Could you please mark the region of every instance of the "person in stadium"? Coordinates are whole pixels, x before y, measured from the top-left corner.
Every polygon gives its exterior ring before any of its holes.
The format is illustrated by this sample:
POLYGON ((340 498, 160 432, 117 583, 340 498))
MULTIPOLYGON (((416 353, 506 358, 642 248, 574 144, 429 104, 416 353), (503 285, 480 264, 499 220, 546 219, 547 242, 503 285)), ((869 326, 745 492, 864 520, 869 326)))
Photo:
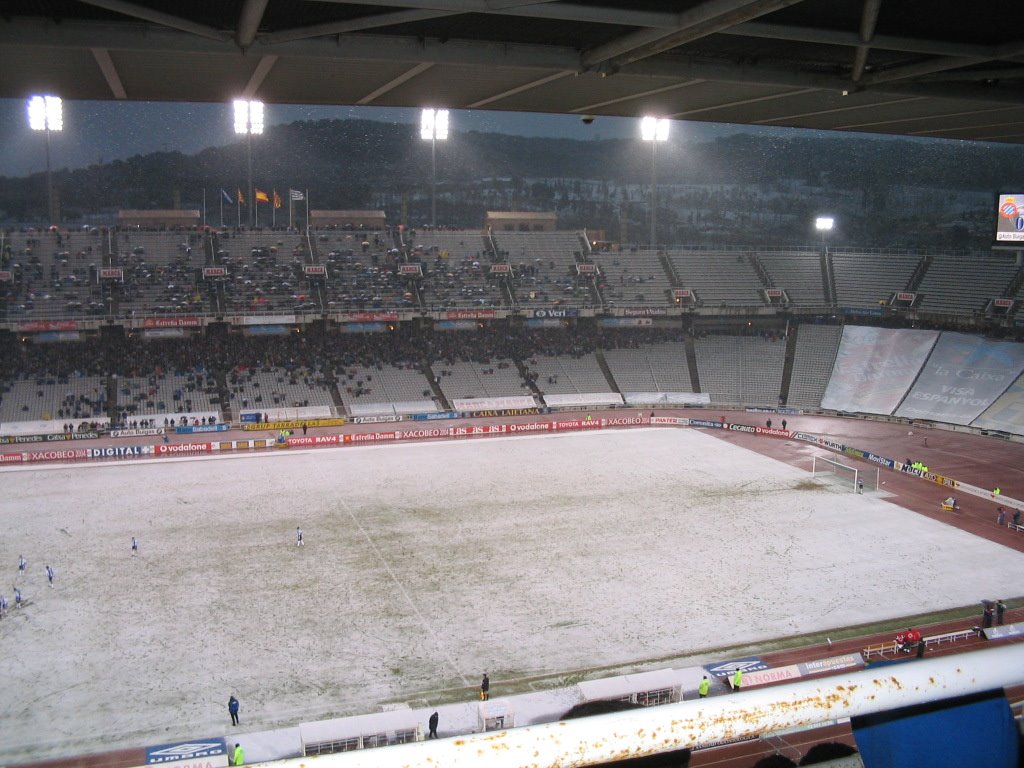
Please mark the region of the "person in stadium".
POLYGON ((704 675, 699 685, 698 690, 699 698, 703 699, 707 697, 710 687, 710 682, 708 676, 704 675))
POLYGON ((734 673, 732 680, 732 686, 734 692, 738 692, 741 690, 743 677, 743 672, 741 668, 737 668, 734 673))
POLYGON ((908 653, 915 649, 918 643, 921 639, 921 635, 919 631, 913 628, 909 628, 906 632, 897 635, 897 642, 900 650, 908 653))
POLYGON ((45 567, 45 570, 50 588, 53 588, 53 583, 55 572, 53 568, 47 564, 45 567))
POLYGON ((995 622, 997 626, 1003 625, 1006 606, 1002 599, 1000 599, 996 602, 995 609, 995 622))
POLYGON ((20 573, 25 573, 27 566, 27 560, 22 556, 24 555, 19 555, 18 569, 20 573))
POLYGON ((1005 510, 1001 505, 997 509, 997 525, 1000 527, 1004 527, 1006 520, 1006 514, 1005 510))
POLYGON ((231 718, 233 727, 239 725, 239 711, 240 705, 238 699, 232 695, 231 695, 228 702, 228 708, 231 718))
POLYGON ((304 546, 304 534, 301 527, 296 527, 296 546, 304 546))
POLYGON ((22 603, 22 593, 18 587, 14 587, 14 591, 15 605, 16 608, 20 608, 22 603))
POLYGON ((137 538, 134 535, 131 540, 131 550, 133 555, 138 554, 139 550, 139 543, 137 538))
POLYGON ((428 739, 434 739, 438 738, 437 732, 437 728, 439 720, 439 714, 436 710, 429 718, 428 723, 429 730, 428 739))
POLYGON ((480 687, 480 698, 485 701, 489 699, 489 691, 490 683, 489 678, 486 672, 483 675, 482 681, 480 687))
POLYGON ((232 758, 232 766, 240 766, 244 765, 244 751, 240 744, 236 742, 232 758))

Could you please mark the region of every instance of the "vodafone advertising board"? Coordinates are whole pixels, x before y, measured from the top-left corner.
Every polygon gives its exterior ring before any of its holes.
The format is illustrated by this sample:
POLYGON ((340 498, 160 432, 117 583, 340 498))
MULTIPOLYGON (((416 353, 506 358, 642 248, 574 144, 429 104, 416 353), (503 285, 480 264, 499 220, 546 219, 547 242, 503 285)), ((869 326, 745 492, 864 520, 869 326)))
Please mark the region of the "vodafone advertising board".
POLYGON ((211 452, 214 448, 214 443, 183 443, 179 444, 162 444, 155 446, 155 453, 162 456, 173 455, 185 455, 211 452))

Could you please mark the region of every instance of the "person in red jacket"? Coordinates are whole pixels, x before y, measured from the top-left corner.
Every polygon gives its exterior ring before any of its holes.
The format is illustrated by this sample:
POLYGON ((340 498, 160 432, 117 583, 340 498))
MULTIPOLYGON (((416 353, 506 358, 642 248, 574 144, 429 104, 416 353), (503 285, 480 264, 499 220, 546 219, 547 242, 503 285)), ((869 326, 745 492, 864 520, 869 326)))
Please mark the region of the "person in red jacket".
POLYGON ((910 628, 904 633, 897 635, 897 642, 900 643, 900 649, 906 652, 910 652, 916 648, 918 643, 921 639, 921 634, 917 629, 910 628))

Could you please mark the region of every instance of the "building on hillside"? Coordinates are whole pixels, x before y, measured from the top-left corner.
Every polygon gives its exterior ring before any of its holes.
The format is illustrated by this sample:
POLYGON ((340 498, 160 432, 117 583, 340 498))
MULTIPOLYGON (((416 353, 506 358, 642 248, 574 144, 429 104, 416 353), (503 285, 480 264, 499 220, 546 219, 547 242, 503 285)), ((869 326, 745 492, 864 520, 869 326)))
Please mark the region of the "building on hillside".
POLYGON ((171 229, 196 228, 200 226, 202 222, 201 212, 197 210, 179 210, 175 209, 159 210, 128 210, 118 210, 118 224, 119 228, 156 229, 171 229))
POLYGON ((537 231, 548 232, 555 231, 557 227, 557 214, 550 212, 488 211, 486 215, 485 226, 495 231, 537 231))
POLYGON ((386 229, 386 216, 384 211, 380 210, 311 210, 310 215, 310 225, 314 228, 325 228, 330 227, 355 230, 373 230, 380 231, 386 229))

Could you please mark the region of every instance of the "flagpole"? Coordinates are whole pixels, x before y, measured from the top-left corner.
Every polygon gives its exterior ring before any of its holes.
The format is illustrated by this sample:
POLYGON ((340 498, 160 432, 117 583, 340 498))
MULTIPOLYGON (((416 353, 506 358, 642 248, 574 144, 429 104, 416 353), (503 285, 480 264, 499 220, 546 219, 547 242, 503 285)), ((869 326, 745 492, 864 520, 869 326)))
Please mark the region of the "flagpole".
POLYGON ((292 198, 292 192, 289 187, 289 230, 293 229, 293 213, 294 201, 292 198))
POLYGON ((207 222, 207 216, 206 195, 206 191, 205 186, 202 191, 203 209, 203 226, 205 229, 207 222))
POLYGON ((220 227, 223 228, 224 224, 223 204, 224 196, 224 192, 221 188, 220 203, 220 227))
POLYGON ((275 206, 277 196, 276 189, 273 189, 272 192, 271 207, 272 205, 272 229, 276 228, 276 204, 275 206))
POLYGON ((237 228, 240 229, 241 227, 240 211, 241 203, 240 196, 236 196, 236 201, 237 223, 237 228))
POLYGON ((255 220, 254 229, 259 229, 259 222, 258 218, 259 214, 258 202, 260 202, 256 198, 254 193, 253 199, 253 203, 255 216, 255 220))
POLYGON ((306 205, 306 227, 308 231, 310 225, 309 206, 309 202, 310 198, 308 189, 307 187, 305 199, 306 205))

